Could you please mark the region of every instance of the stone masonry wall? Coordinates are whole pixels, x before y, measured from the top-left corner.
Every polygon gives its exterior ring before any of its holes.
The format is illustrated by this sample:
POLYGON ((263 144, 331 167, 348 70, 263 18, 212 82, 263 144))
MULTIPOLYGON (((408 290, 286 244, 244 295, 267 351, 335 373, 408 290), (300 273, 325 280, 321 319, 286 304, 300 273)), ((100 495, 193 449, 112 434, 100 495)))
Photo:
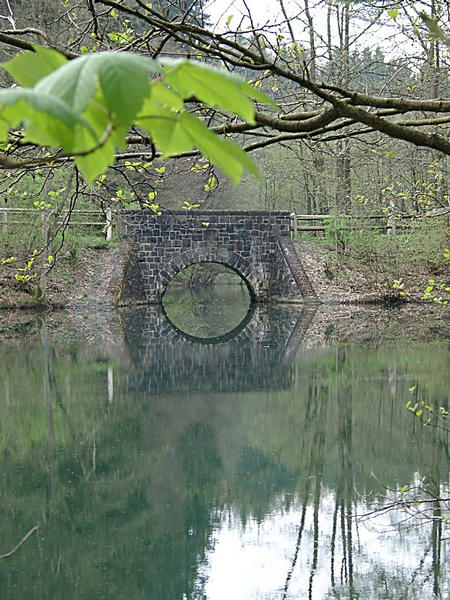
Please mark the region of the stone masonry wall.
POLYGON ((151 303, 160 303, 168 283, 181 270, 192 264, 203 262, 218 262, 234 270, 245 280, 254 300, 261 301, 276 300, 301 302, 305 291, 300 288, 295 272, 282 250, 283 244, 279 241, 289 239, 290 216, 289 212, 261 211, 175 211, 157 216, 150 211, 122 211, 121 216, 122 235, 129 247, 129 259, 120 301, 124 303, 144 300, 151 303))

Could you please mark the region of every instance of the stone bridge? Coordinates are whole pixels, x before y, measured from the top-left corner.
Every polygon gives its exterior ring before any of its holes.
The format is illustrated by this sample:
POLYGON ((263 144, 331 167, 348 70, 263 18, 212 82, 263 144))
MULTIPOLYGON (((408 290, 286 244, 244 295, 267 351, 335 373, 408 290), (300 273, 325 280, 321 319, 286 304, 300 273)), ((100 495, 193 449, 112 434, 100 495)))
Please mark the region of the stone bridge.
POLYGON ((138 302, 161 304, 166 287, 179 271, 195 263, 210 262, 221 263, 239 274, 246 283, 253 301, 281 301, 294 302, 317 301, 316 295, 298 257, 290 237, 290 213, 278 211, 168 211, 157 217, 152 211, 121 211, 122 236, 127 243, 127 252, 119 300, 123 304, 138 302))

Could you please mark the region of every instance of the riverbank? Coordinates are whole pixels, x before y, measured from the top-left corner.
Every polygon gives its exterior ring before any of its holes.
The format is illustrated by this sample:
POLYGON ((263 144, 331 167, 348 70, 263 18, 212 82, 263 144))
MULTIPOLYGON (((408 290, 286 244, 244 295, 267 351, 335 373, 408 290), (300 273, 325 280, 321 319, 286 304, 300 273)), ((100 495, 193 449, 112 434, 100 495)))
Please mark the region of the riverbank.
POLYGON ((439 292, 438 286, 444 281, 448 286, 449 277, 448 268, 441 260, 435 262, 425 259, 419 261, 416 253, 401 252, 398 242, 389 240, 391 246, 364 248, 351 248, 345 253, 339 254, 329 249, 321 240, 296 242, 296 249, 304 267, 321 302, 328 304, 332 303, 347 304, 374 304, 393 305, 403 303, 418 303, 422 305, 431 302, 422 299, 431 279, 436 282, 435 293, 439 292))
MULTIPOLYGON (((439 345, 447 344, 450 339, 450 320, 447 310, 432 304, 410 303, 391 307, 372 304, 326 304, 306 309, 313 312, 310 325, 300 345, 305 348, 324 347, 336 344, 357 344, 373 347, 382 342, 394 346, 403 346, 423 342, 435 342, 439 345)), ((0 346, 40 345, 44 326, 46 336, 51 344, 69 347, 74 344, 101 348, 105 355, 112 356, 119 352, 125 341, 122 320, 123 313, 134 310, 129 308, 117 309, 108 304, 98 305, 85 303, 69 309, 47 310, 16 309, 0 310, 0 346)), ((287 310, 292 311, 294 321, 299 310, 299 306, 282 305, 287 310)))
POLYGON ((14 310, 23 309, 49 310, 62 308, 71 310, 83 306, 109 306, 114 302, 114 296, 113 281, 120 263, 121 248, 116 244, 103 244, 96 248, 90 247, 80 247, 75 256, 67 252, 58 257, 56 266, 48 272, 47 283, 47 302, 42 305, 35 300, 36 278, 26 282, 16 280, 15 275, 17 268, 16 264, 2 265, 0 273, 0 309, 10 309, 14 310))
MULTIPOLYGON (((356 253, 339 256, 328 249, 321 239, 295 242, 299 257, 320 301, 325 304, 392 304, 408 302, 424 303, 423 296, 431 278, 438 286, 439 282, 448 282, 448 267, 426 261, 418 262, 416 256, 400 257, 397 248, 388 249, 386 255, 377 254, 373 251, 367 251, 367 256, 361 256, 356 253)), ((108 306, 114 303, 117 282, 121 265, 121 247, 116 243, 78 249, 75 257, 68 252, 59 257, 56 266, 48 273, 47 294, 48 307, 72 309, 84 306, 108 306)), ((0 309, 41 309, 35 299, 35 279, 28 282, 17 281, 14 276, 18 266, 5 264, 0 269, 0 309)))

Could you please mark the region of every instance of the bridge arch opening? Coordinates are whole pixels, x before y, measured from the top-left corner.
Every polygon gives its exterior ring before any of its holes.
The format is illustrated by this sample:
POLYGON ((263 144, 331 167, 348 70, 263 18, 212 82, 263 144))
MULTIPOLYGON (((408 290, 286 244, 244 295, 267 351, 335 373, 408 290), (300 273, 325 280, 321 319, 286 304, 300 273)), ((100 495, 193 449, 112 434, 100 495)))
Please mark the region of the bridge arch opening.
POLYGON ((219 264, 238 274, 241 279, 245 282, 252 300, 256 299, 259 285, 256 270, 243 256, 224 248, 216 248, 210 247, 207 251, 193 250, 189 250, 180 254, 171 260, 167 268, 160 271, 156 277, 161 299, 164 295, 167 287, 171 280, 175 278, 179 272, 191 266, 206 263, 214 263, 219 264))
POLYGON ((166 285, 162 297, 162 305, 167 318, 172 326, 187 339, 216 343, 229 336, 234 335, 247 323, 253 304, 254 293, 251 286, 238 270, 217 261, 210 260, 194 263, 178 271, 166 285))

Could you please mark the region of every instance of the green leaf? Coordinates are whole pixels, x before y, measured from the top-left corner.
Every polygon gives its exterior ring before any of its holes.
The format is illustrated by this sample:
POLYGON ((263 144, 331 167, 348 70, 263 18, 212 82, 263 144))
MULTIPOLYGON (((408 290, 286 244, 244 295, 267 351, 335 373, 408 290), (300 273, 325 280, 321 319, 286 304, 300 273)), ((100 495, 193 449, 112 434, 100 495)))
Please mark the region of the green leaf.
POLYGON ((245 169, 258 176, 257 168, 244 151, 233 143, 214 134, 198 119, 184 110, 183 100, 194 95, 199 100, 231 111, 249 121, 254 119, 253 99, 274 105, 267 96, 235 75, 219 71, 206 65, 184 61, 166 61, 165 79, 151 82, 148 72, 162 72, 159 66, 152 60, 136 54, 107 52, 88 55, 69 61, 55 51, 36 47, 35 53, 28 52, 9 62, 6 67, 18 80, 29 85, 36 84, 33 89, 18 88, 0 91, 0 136, 6 142, 8 127, 24 126, 26 140, 41 146, 62 147, 69 155, 73 153, 76 163, 88 181, 93 181, 113 163, 115 147, 125 145, 125 135, 130 124, 135 122, 147 130, 152 139, 166 157, 197 148, 236 183, 245 169))
POLYGON ((0 100, 1 114, 0 119, 11 127, 16 127, 22 123, 26 125, 26 139, 42 146, 61 146, 68 152, 72 151, 75 126, 79 127, 87 132, 91 131, 87 122, 69 107, 58 99, 38 92, 34 89, 11 88, 4 90, 0 90, 0 100))
POLYGON ((251 102, 239 89, 241 81, 237 86, 235 81, 223 77, 221 73, 202 64, 192 64, 185 61, 178 62, 172 67, 166 70, 165 80, 183 99, 195 98, 202 102, 212 106, 219 106, 240 115, 244 120, 254 121, 254 109, 251 102))
POLYGON ((394 9, 387 10, 387 14, 393 19, 396 20, 397 16, 398 16, 399 10, 394 8, 394 9))
POLYGON ((154 61, 140 56, 128 53, 105 53, 97 55, 99 65, 98 73, 103 95, 108 105, 112 110, 116 119, 124 126, 128 127, 135 117, 142 105, 144 98, 150 94, 149 70, 156 72, 160 70, 154 61))
POLYGON ((138 125, 145 129, 157 147, 162 151, 165 156, 170 156, 182 152, 191 150, 195 146, 195 142, 189 133, 184 130, 183 126, 180 122, 178 114, 154 102, 152 96, 146 99, 139 115, 136 121, 138 125))
POLYGON ((224 139, 217 136, 212 132, 200 121, 188 113, 183 113, 180 117, 185 131, 189 132, 193 139, 196 146, 209 160, 215 164, 236 184, 241 178, 244 168, 257 177, 259 177, 259 173, 256 166, 246 153, 238 146, 224 139))
POLYGON ((166 66, 164 80, 184 99, 194 98, 209 105, 223 108, 237 114, 249 122, 254 123, 254 107, 250 98, 276 106, 270 98, 235 75, 227 72, 220 71, 202 63, 191 62, 193 61, 165 59, 162 63, 166 66))
POLYGON ((155 82, 157 83, 152 83, 151 88, 151 96, 152 102, 156 102, 163 105, 179 110, 183 109, 184 106, 182 98, 175 92, 166 86, 162 81, 155 82))
POLYGON ((241 148, 211 132, 199 119, 184 111, 178 114, 153 104, 149 98, 144 104, 141 114, 145 112, 145 117, 140 117, 136 122, 146 130, 165 157, 188 151, 196 148, 223 171, 235 184, 239 181, 245 168, 255 175, 259 176, 257 168, 248 156, 241 148))
POLYGON ((424 22, 427 27, 429 31, 429 38, 436 40, 441 40, 446 46, 450 47, 450 37, 438 24, 437 19, 428 15, 423 11, 418 14, 424 22))
POLYGON ((110 130, 110 122, 101 92, 94 97, 95 101, 91 103, 83 115, 94 131, 94 135, 81 128, 75 129, 74 152, 76 153, 85 152, 98 145, 104 138, 104 143, 96 150, 84 156, 76 157, 75 162, 88 182, 91 182, 104 172, 114 162, 115 146, 123 145, 125 133, 123 129, 110 130))
POLYGON ((11 256, 7 258, 1 258, 0 256, 0 264, 4 265, 5 264, 10 264, 16 261, 16 257, 12 256, 11 256))
POLYGON ((97 80, 99 80, 105 100, 118 119, 124 122, 130 122, 137 113, 145 97, 149 92, 149 83, 148 72, 162 72, 157 64, 152 60, 136 54, 128 53, 105 52, 83 56, 67 63, 40 81, 35 89, 60 99, 80 113, 85 109, 96 92, 97 80))
POLYGON ((260 102, 271 106, 275 108, 279 108, 278 104, 276 103, 268 96, 255 87, 244 81, 243 81, 241 85, 241 90, 245 93, 250 97, 260 102))
POLYGON ((1 66, 14 78, 19 85, 26 87, 32 87, 41 79, 63 65, 67 62, 67 58, 63 55, 55 50, 47 48, 37 45, 33 45, 34 51, 26 51, 18 54, 12 59, 1 66))
POLYGON ((74 160, 77 166, 83 174, 88 183, 92 183, 97 177, 105 172, 107 168, 113 164, 115 155, 115 146, 111 139, 108 139, 102 146, 84 156, 76 156, 74 160))
POLYGON ((44 93, 50 96, 55 97, 64 102, 74 110, 81 114, 91 100, 96 90, 96 76, 95 61, 92 61, 93 56, 85 56, 69 62, 65 65, 42 79, 35 87, 36 91, 44 93))
POLYGON ((7 142, 8 138, 9 127, 9 123, 6 121, 2 119, 3 115, 1 115, 1 101, 0 104, 0 142, 7 142))

